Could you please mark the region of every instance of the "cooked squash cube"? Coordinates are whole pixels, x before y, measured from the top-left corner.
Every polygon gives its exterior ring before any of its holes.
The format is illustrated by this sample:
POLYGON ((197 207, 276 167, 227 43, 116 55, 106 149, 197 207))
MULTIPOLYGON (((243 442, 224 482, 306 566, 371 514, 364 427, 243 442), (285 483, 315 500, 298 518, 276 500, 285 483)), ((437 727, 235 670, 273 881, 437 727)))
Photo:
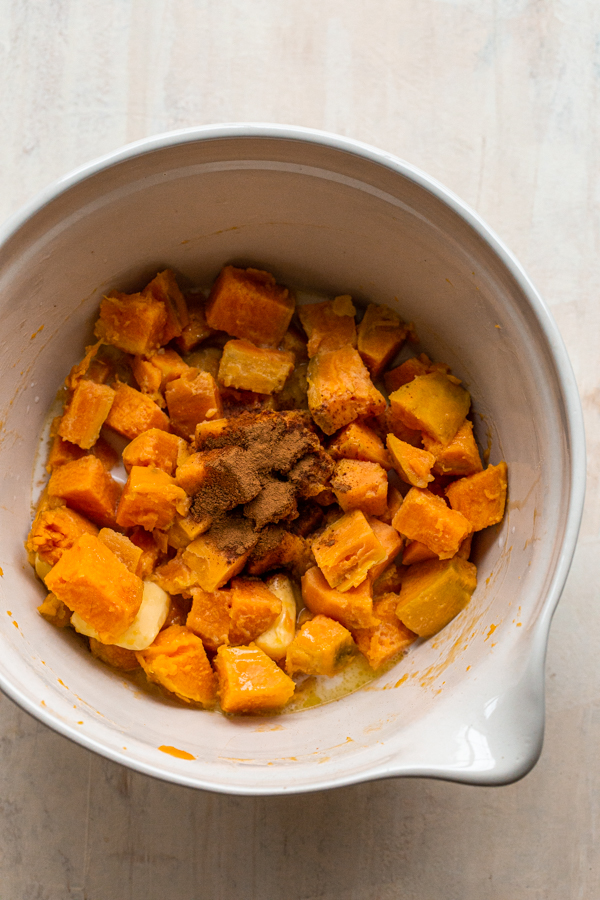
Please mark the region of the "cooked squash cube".
POLYGON ((209 326, 217 330, 222 330, 235 337, 248 340, 256 344, 279 345, 289 325, 296 304, 287 288, 277 285, 273 276, 267 272, 251 268, 245 270, 226 265, 221 271, 212 288, 206 307, 206 319, 209 326))
POLYGON ((247 340, 230 340, 225 345, 219 368, 219 381, 226 386, 266 394, 281 390, 294 367, 294 355, 285 351, 257 347, 247 340))
POLYGON ((431 470, 435 462, 435 457, 427 451, 415 447, 399 439, 393 434, 387 434, 387 445, 391 458, 393 466, 401 479, 406 483, 419 488, 426 488, 428 484, 434 480, 431 470))
POLYGON ((312 358, 308 367, 308 398, 309 408, 317 425, 328 435, 360 417, 376 416, 385 410, 385 399, 372 383, 368 372, 356 350, 348 345, 339 349, 322 351, 312 358))
POLYGON ((37 607, 38 612, 51 624, 56 627, 63 628, 69 626, 72 614, 72 611, 53 593, 49 593, 41 605, 37 607))
POLYGON ((230 612, 231 602, 231 592, 227 590, 219 590, 212 592, 206 592, 196 586, 191 589, 193 599, 192 606, 186 620, 186 626, 198 636, 209 651, 216 652, 219 646, 230 643, 231 616, 230 612))
POLYGON ((404 499, 398 488, 390 484, 388 488, 388 495, 387 510, 383 515, 379 517, 385 524, 391 525, 394 517, 401 505, 404 499))
POLYGON ((398 414, 398 410, 392 406, 388 406, 383 417, 385 436, 390 433, 400 440, 418 448, 422 447, 422 431, 408 428, 401 419, 398 414))
POLYGON ((308 337, 307 352, 310 359, 321 350, 337 350, 347 346, 352 347, 357 347, 357 338, 355 320, 356 310, 349 295, 341 295, 331 301, 315 304, 309 304, 299 307, 298 314, 302 325, 308 337))
POLYGON ((359 585, 364 581, 372 567, 385 559, 386 553, 365 516, 359 509, 344 514, 341 518, 329 525, 313 543, 312 548, 317 563, 329 585, 343 592, 359 585))
POLYGON ((52 440, 46 466, 46 471, 51 472, 55 468, 81 458, 86 455, 86 451, 71 442, 66 441, 57 435, 52 440))
POLYGON ((91 450, 91 452, 102 464, 107 471, 110 471, 116 465, 119 460, 119 455, 115 449, 102 437, 99 437, 91 450))
POLYGON ((46 578, 47 587, 74 612, 96 631, 100 640, 105 643, 115 643, 133 621, 141 605, 143 593, 143 584, 140 578, 132 573, 96 536, 84 533, 69 550, 65 551, 46 578))
POLYGON ((369 370, 372 378, 377 378, 386 366, 401 347, 407 337, 407 328, 394 311, 384 305, 369 304, 358 329, 357 349, 362 359, 369 370))
POLYGON ((375 617, 379 620, 377 624, 365 629, 354 630, 352 634, 360 652, 365 655, 371 667, 375 670, 387 663, 417 640, 418 635, 406 627, 398 618, 396 614, 396 608, 399 600, 397 593, 387 593, 374 603, 373 610, 375 617))
POLYGON ((223 417, 223 411, 220 394, 214 379, 209 373, 201 371, 195 368, 191 368, 180 377, 170 382, 165 391, 165 395, 172 428, 175 433, 189 441, 194 437, 196 425, 207 419, 218 419, 223 417))
POLYGON ((100 316, 94 328, 95 336, 105 342, 133 355, 147 355, 161 346, 162 335, 167 321, 167 313, 165 304, 141 293, 128 295, 113 290, 101 301, 100 316))
POLYGON ((133 358, 131 365, 133 375, 142 393, 148 395, 160 408, 164 407, 165 403, 164 399, 160 391, 162 378, 160 371, 147 359, 138 356, 133 358))
POLYGON ((205 707, 212 707, 216 700, 216 678, 206 654, 202 641, 185 626, 172 625, 159 633, 152 645, 135 655, 149 680, 159 684, 186 702, 196 702, 205 707))
POLYGON ((318 566, 312 566, 301 579, 302 597, 306 606, 313 614, 326 616, 336 620, 349 629, 364 628, 374 625, 372 588, 370 579, 365 579, 359 586, 343 592, 330 587, 318 566))
POLYGON ((188 566, 184 562, 180 552, 172 559, 154 569, 152 580, 170 595, 183 593, 188 594, 192 588, 197 587, 198 581, 196 573, 188 566))
POLYGON ((88 381, 81 381, 75 390, 71 400, 61 420, 58 432, 60 437, 73 443, 83 449, 90 449, 98 439, 100 430, 108 415, 115 396, 115 391, 108 386, 88 381))
POLYGON ((115 668, 125 671, 132 671, 140 667, 134 651, 114 645, 103 643, 90 636, 89 641, 90 650, 93 656, 99 659, 103 662, 115 668))
POLYGON ((96 456, 87 456, 54 469, 48 484, 49 495, 64 500, 66 504, 89 519, 94 523, 101 526, 113 527, 115 523, 115 515, 117 504, 121 491, 121 485, 114 480, 96 456))
POLYGON ((470 522, 460 513, 449 508, 444 500, 427 490, 412 487, 392 522, 396 530, 410 540, 417 540, 424 544, 442 560, 455 556, 461 543, 471 530, 470 522))
POLYGON ((96 535, 99 529, 91 522, 73 510, 65 506, 59 508, 42 510, 36 515, 25 547, 29 553, 38 555, 45 562, 52 566, 56 563, 65 550, 70 549, 80 536, 85 533, 96 535))
POLYGON ((221 418, 217 419, 212 419, 196 424, 194 444, 197 450, 202 450, 209 439, 217 437, 228 428, 230 424, 230 420, 226 418, 221 418))
POLYGON ((408 542, 403 552, 402 565, 407 566, 430 559, 439 559, 438 555, 422 542, 415 540, 408 542))
POLYGON ((124 383, 118 383, 112 406, 106 420, 106 424, 122 435, 132 440, 141 434, 153 428, 169 431, 169 419, 156 403, 148 396, 124 383))
MULTIPOLYGON (((237 537, 230 532, 228 539, 220 540, 219 534, 211 534, 211 529, 189 544, 182 556, 183 562, 195 572, 199 584, 206 592, 212 592, 223 586, 233 577, 239 574, 244 567, 253 548, 259 539, 248 520, 240 518, 237 537)), ((228 529, 234 528, 229 521, 228 529)))
POLYGON ((418 563, 409 567, 403 578, 396 614, 403 624, 421 637, 426 638, 435 634, 448 624, 467 604, 476 586, 477 581, 475 565, 457 556, 448 560, 430 560, 418 563))
POLYGON ((482 471, 483 467, 478 448, 473 435, 473 423, 466 419, 453 439, 446 445, 431 440, 427 435, 423 434, 423 447, 436 458, 433 470, 436 474, 442 475, 465 476, 474 474, 482 471))
POLYGON ((148 466, 132 466, 117 511, 117 523, 123 527, 140 525, 147 530, 167 529, 174 521, 178 505, 188 497, 184 490, 176 484, 174 479, 161 469, 148 466))
POLYGON ((318 675, 333 676, 343 668, 357 652, 356 645, 350 632, 338 622, 323 615, 317 615, 300 628, 286 653, 286 671, 291 675, 302 673, 309 675, 318 675))
POLYGON ((191 294, 187 294, 188 323, 183 329, 181 335, 176 338, 176 343, 182 352, 186 354, 193 350, 203 341, 213 334, 214 330, 208 326, 206 319, 205 308, 205 298, 200 294, 191 294))
POLYGON ((446 489, 446 495, 453 509, 463 514, 470 523, 472 531, 478 531, 489 526, 500 522, 504 514, 507 492, 507 464, 503 461, 496 466, 490 465, 486 470, 455 481, 446 489))
POLYGON ((123 463, 128 474, 133 466, 149 466, 161 469, 169 475, 173 475, 182 451, 186 446, 184 441, 176 435, 157 428, 152 428, 139 435, 124 448, 122 455, 123 463))
POLYGON ((289 568, 296 574, 303 574, 310 565, 314 565, 314 560, 309 546, 305 540, 300 536, 279 525, 268 526, 260 533, 258 541, 249 558, 246 569, 249 575, 261 575, 270 570, 278 568, 289 568))
POLYGON ((373 583, 373 595, 374 599, 380 599, 385 593, 398 593, 401 587, 403 572, 402 566, 397 563, 391 563, 373 583))
POLYGON ((170 527, 167 535, 168 541, 168 545, 178 550, 183 549, 190 543, 210 528, 212 521, 211 517, 207 516, 197 519, 189 514, 185 516, 177 514, 173 523, 170 527))
POLYGON ((281 611, 281 600, 267 588, 260 579, 244 578, 234 578, 231 583, 230 594, 230 607, 231 625, 229 635, 229 641, 232 645, 249 643, 254 640, 274 623, 281 611))
POLYGON ((387 470, 391 468, 391 460, 389 454, 380 438, 374 430, 361 422, 352 422, 340 431, 329 443, 328 451, 334 460, 349 459, 361 460, 378 464, 387 470))
POLYGON ((388 481, 386 472, 379 464, 361 460, 347 459, 337 461, 331 481, 331 487, 341 508, 346 512, 353 509, 360 509, 367 515, 383 515, 387 508, 388 481))
POLYGON ((142 554, 139 564, 139 574, 142 579, 147 579, 153 572, 161 554, 160 549, 155 540, 152 534, 148 532, 140 526, 135 526, 130 533, 130 539, 134 545, 138 547, 142 550, 142 554))
POLYGON ((403 540, 395 528, 388 524, 373 517, 368 518, 369 523, 381 545, 385 553, 384 559, 380 562, 373 566, 369 573, 369 579, 372 584, 386 569, 396 558, 402 549, 403 545, 403 540))
POLYGON ((446 445, 453 439, 468 413, 471 401, 469 393, 441 372, 433 373, 416 377, 409 383, 401 387, 390 395, 391 414, 398 417, 409 429, 420 429, 435 440, 446 445))
POLYGON ((428 374, 430 370, 429 367, 431 362, 424 353, 419 357, 412 357, 393 369, 385 373, 384 380, 388 393, 392 393, 400 387, 412 381, 416 376, 428 374))
POLYGON ((189 371, 190 367, 175 350, 168 348, 162 348, 150 357, 149 361, 160 374, 160 389, 163 391, 168 383, 180 377, 189 371))
POLYGON ((189 324, 189 317, 185 299, 178 286, 174 272, 168 269, 158 273, 155 277, 146 287, 143 293, 145 297, 151 297, 164 304, 166 312, 166 322, 160 340, 161 345, 167 344, 170 340, 181 335, 183 328, 189 324))
POLYGON ((214 662, 219 681, 219 691, 221 707, 226 714, 246 714, 275 712, 284 706, 294 693, 295 685, 292 679, 283 672, 275 662, 271 659, 254 643, 247 646, 235 647, 220 646, 214 662))
POLYGON ((98 534, 99 540, 107 546, 130 571, 139 576, 142 553, 142 549, 138 547, 126 536, 109 528, 102 528, 98 534))

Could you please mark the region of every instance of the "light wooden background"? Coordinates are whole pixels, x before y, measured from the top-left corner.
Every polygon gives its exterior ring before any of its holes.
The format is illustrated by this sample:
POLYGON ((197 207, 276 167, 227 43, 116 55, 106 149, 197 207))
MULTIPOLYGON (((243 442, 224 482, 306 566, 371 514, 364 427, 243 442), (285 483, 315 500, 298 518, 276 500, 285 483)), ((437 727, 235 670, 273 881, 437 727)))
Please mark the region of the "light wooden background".
POLYGON ((0 0, 0 221, 60 174, 128 141, 165 130, 205 123, 251 120, 301 124, 352 136, 393 152, 435 176, 475 207, 516 253, 551 306, 570 351, 584 403, 588 433, 589 471, 587 506, 576 560, 552 629, 547 668, 547 735, 541 762, 517 785, 495 789, 472 788, 422 780, 387 781, 320 794, 274 799, 235 799, 168 786, 106 762, 37 724, 6 699, 0 701, 0 900, 280 900, 596 900, 600 895, 600 639, 600 455, 599 153, 600 11, 598 0, 53 0, 0 0))

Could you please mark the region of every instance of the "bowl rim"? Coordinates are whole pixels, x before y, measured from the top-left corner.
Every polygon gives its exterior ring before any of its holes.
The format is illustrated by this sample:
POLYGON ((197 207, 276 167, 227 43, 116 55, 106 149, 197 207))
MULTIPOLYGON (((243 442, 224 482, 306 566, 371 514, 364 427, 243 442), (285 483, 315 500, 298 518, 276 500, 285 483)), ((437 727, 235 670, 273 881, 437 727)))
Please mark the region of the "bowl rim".
MULTIPOLYGON (((586 458, 584 420, 577 384, 564 342, 551 312, 514 254, 480 215, 452 191, 417 167, 394 154, 358 140, 321 130, 300 126, 258 122, 234 122, 187 127, 146 137, 99 156, 53 181, 0 224, 0 248, 43 208, 81 182, 120 163, 169 147, 202 141, 256 138, 305 142, 348 153, 387 168, 421 187, 443 203, 472 228, 491 249, 522 291, 544 337, 556 368, 564 412, 569 460, 569 495, 561 551, 539 615, 530 632, 528 679, 530 683, 537 682, 543 704, 544 665, 551 621, 566 581, 575 551, 583 510, 586 481, 586 458)), ((525 775, 535 764, 541 751, 545 711, 541 713, 537 737, 531 740, 529 751, 502 772, 473 773, 397 764, 382 766, 375 759, 366 770, 328 779, 326 783, 254 788, 238 785, 217 784, 176 772, 168 771, 128 756, 75 729, 32 701, 0 673, 0 689, 24 710, 68 739, 113 761, 144 774, 175 784, 231 794, 257 796, 322 790, 388 777, 408 776, 428 777, 472 784, 493 785, 510 783, 525 775)))

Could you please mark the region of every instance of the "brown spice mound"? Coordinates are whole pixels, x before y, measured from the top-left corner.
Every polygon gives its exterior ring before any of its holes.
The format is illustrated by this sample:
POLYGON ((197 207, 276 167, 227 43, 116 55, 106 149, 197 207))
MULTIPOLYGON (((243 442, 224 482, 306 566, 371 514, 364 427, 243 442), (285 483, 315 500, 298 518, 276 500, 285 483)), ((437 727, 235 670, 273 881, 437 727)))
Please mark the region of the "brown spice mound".
POLYGON ((250 520, 234 513, 222 517, 216 520, 206 534, 207 538, 232 561, 253 548, 257 543, 259 536, 255 531, 250 520))

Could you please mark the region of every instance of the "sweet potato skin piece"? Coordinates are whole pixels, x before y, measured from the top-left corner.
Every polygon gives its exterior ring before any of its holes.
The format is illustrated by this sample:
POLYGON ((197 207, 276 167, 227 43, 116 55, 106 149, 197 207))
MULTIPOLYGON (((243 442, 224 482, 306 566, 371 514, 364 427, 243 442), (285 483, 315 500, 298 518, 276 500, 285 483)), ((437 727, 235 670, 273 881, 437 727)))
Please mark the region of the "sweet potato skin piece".
POLYGON ((277 285, 273 276, 265 271, 250 268, 245 270, 226 265, 221 271, 212 288, 205 310, 207 323, 212 329, 224 331, 238 338, 249 340, 253 343, 275 346, 280 343, 289 325, 295 307, 295 303, 287 288, 277 285))
POLYGON ((49 495, 64 500, 66 504, 89 519, 95 524, 112 528, 116 521, 115 517, 116 507, 122 488, 110 475, 96 456, 86 456, 54 469, 48 484, 49 495))
POLYGON ((314 542, 312 548, 317 563, 329 585, 343 592, 359 585, 365 580, 371 568, 386 559, 386 553, 365 516, 360 510, 353 510, 328 526, 314 542))
POLYGON ((114 390, 108 386, 88 381, 81 381, 75 390, 72 398, 61 420, 58 432, 60 437, 73 443, 85 450, 90 449, 98 439, 101 428, 108 415, 115 396, 114 390))
POLYGON ((170 430, 168 417, 150 397, 123 383, 119 383, 116 390, 112 406, 106 420, 106 424, 122 435, 132 440, 150 429, 156 428, 166 431, 170 430))
POLYGON ((476 586, 476 566, 460 557, 456 556, 448 560, 429 560, 412 565, 407 569, 403 579, 396 612, 399 619, 411 630, 423 638, 431 637, 448 624, 467 604, 476 586))
POLYGON ((386 405, 384 397, 373 385, 368 372, 356 350, 348 345, 339 349, 321 351, 311 359, 308 368, 308 402, 310 411, 317 425, 328 435, 361 417, 376 416, 384 411, 386 405))
POLYGON ((140 525, 147 530, 160 529, 167 529, 174 521, 178 505, 187 499, 185 491, 175 483, 174 479, 159 468, 143 466, 133 466, 130 471, 128 480, 122 493, 117 512, 117 523, 123 527, 140 525))
POLYGON ((376 670, 386 663, 417 640, 417 634, 411 631, 399 620, 396 614, 396 608, 398 604, 398 595, 394 593, 387 593, 375 602, 373 608, 374 616, 379 620, 376 625, 363 629, 354 630, 352 634, 360 652, 365 655, 371 667, 376 670))
POLYGON ((80 536, 85 533, 97 535, 99 530, 94 524, 73 510, 66 507, 59 507, 55 509, 46 509, 36 515, 26 543, 26 548, 30 554, 38 554, 42 560, 50 565, 54 565, 66 550, 71 548, 80 536))
POLYGON ((313 614, 326 616, 339 622, 348 629, 368 628, 376 623, 373 613, 373 600, 371 583, 370 579, 365 579, 362 584, 345 592, 341 592, 330 587, 319 568, 315 566, 308 570, 301 580, 302 596, 306 606, 313 614))
POLYGON ((386 472, 379 464, 360 460, 343 459, 337 462, 330 484, 339 504, 344 512, 354 509, 360 509, 367 515, 379 516, 385 514, 387 507, 388 481, 386 472))
POLYGON ((429 451, 435 458, 433 469, 434 473, 441 475, 466 476, 482 471, 483 467, 478 448, 473 435, 473 423, 466 419, 465 421, 449 444, 444 445, 430 439, 427 435, 423 435, 423 443, 425 450, 429 451))
POLYGON ((127 295, 113 290, 111 293, 103 298, 100 308, 100 316, 94 328, 95 336, 107 343, 117 347, 125 352, 135 355, 147 355, 160 347, 162 336, 167 320, 167 313, 164 304, 146 296, 142 293, 127 295))
POLYGON ((387 445, 394 469, 402 480, 406 483, 419 488, 426 488, 429 483, 434 480, 431 470, 435 462, 435 457, 427 451, 414 447, 410 444, 399 439, 393 434, 387 434, 387 445))
POLYGON ((392 467, 390 456, 383 443, 375 431, 363 423, 355 421, 343 428, 329 443, 328 450, 333 459, 353 459, 376 463, 388 470, 392 467))
POLYGON ((294 367, 294 357, 292 353, 278 350, 258 347, 246 340, 232 340, 225 344, 219 367, 219 381, 227 387, 253 391, 258 393, 269 394, 282 390, 287 379, 294 367))
POLYGON ((277 664, 253 643, 247 646, 235 647, 220 646, 214 662, 218 677, 221 708, 226 714, 250 714, 274 712, 282 708, 293 695, 295 688, 293 680, 282 671, 277 664))
POLYGON ((220 394, 214 378, 207 372, 201 371, 195 368, 190 368, 188 372, 184 373, 181 377, 170 382, 165 391, 165 396, 170 417, 172 430, 181 437, 191 441, 194 437, 195 429, 197 424, 207 419, 219 419, 223 417, 223 409, 220 394))
POLYGON ((402 505, 393 520, 393 527, 410 540, 417 540, 424 544, 441 559, 448 559, 456 554, 461 543, 471 530, 470 522, 460 513, 449 508, 442 499, 436 496, 429 491, 413 487, 406 496, 402 505))
POLYGON ((145 650, 135 653, 149 680, 159 684, 184 701, 198 703, 205 707, 212 707, 216 700, 216 678, 206 654, 202 641, 185 626, 172 625, 159 633, 154 642, 145 650))
POLYGON ((323 615, 317 615, 301 627, 286 652, 286 670, 291 676, 299 672, 311 675, 319 675, 332 676, 341 670, 355 654, 357 649, 350 632, 338 622, 323 615))
POLYGON ((453 509, 462 513, 470 523, 472 531, 478 531, 491 525, 496 524, 502 520, 504 513, 507 491, 507 464, 502 460, 497 466, 490 466, 485 470, 476 474, 455 481, 446 490, 446 495, 453 509))
POLYGON ((422 430, 435 440, 446 445, 453 439, 468 413, 471 401, 469 393, 463 388, 453 382, 444 374, 436 371, 426 375, 418 376, 409 383, 401 387, 390 395, 391 415, 397 416, 409 428, 422 430))
POLYGON ((355 319, 356 310, 349 295, 340 295, 333 300, 321 303, 299 306, 298 313, 302 325, 309 339, 306 349, 309 358, 313 358, 319 350, 336 350, 346 346, 357 347, 357 337, 355 319))
POLYGON ((46 577, 46 583, 49 589, 72 610, 80 615, 86 623, 95 629, 103 643, 114 643, 132 623, 141 605, 143 590, 143 584, 140 578, 133 574, 96 536, 84 533, 71 548, 64 553, 46 577))
POLYGON ((178 436, 157 428, 153 428, 142 433, 124 448, 122 455, 124 467, 128 473, 133 466, 150 466, 161 469, 169 475, 173 475, 177 466, 179 457, 185 447, 185 442, 178 436))
POLYGON ((357 348, 360 355, 371 374, 372 378, 377 378, 391 359, 401 347, 407 335, 407 329, 398 316, 394 311, 385 306, 374 304, 369 304, 358 328, 357 348))

